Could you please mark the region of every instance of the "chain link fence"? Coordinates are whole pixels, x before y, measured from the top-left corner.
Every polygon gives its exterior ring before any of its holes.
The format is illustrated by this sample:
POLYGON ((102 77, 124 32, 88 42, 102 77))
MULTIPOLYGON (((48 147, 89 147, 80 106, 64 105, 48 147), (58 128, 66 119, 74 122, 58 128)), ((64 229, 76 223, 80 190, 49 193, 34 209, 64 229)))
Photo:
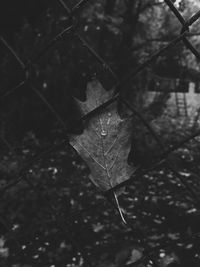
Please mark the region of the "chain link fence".
MULTIPOLYGON (((164 0, 163 5, 167 5, 169 9, 176 17, 182 28, 180 34, 153 55, 123 77, 119 79, 117 73, 93 47, 88 43, 87 39, 79 33, 79 15, 83 8, 88 4, 89 0, 82 0, 70 8, 64 0, 58 0, 56 5, 60 5, 66 13, 68 18, 68 26, 45 44, 43 48, 25 61, 21 59, 19 54, 2 36, 0 39, 2 45, 16 61, 20 69, 20 76, 22 79, 15 85, 5 90, 1 96, 1 103, 8 100, 13 93, 18 92, 25 84, 39 98, 56 119, 61 127, 67 135, 70 129, 86 121, 111 104, 116 101, 124 104, 148 131, 159 147, 162 156, 148 168, 144 169, 139 168, 133 176, 128 180, 116 186, 106 193, 105 198, 109 199, 110 193, 115 190, 123 187, 132 185, 138 179, 157 169, 164 163, 172 175, 176 177, 185 191, 193 200, 197 209, 200 205, 200 196, 194 189, 193 185, 186 180, 185 176, 174 167, 174 162, 168 156, 200 135, 200 129, 192 133, 174 146, 166 149, 165 144, 145 118, 134 106, 125 99, 121 93, 125 84, 132 80, 152 63, 164 54, 181 42, 185 45, 198 60, 200 59, 200 53, 192 44, 188 39, 189 29, 200 17, 200 11, 196 13, 186 20, 183 17, 171 0, 164 0), (78 120, 72 122, 70 126, 66 124, 57 111, 45 97, 36 78, 32 73, 32 69, 37 62, 43 58, 48 51, 52 51, 59 42, 67 42, 72 44, 76 41, 80 42, 83 47, 87 49, 92 56, 101 66, 104 71, 116 82, 112 88, 117 92, 113 98, 78 120)), ((61 216, 57 211, 56 207, 48 197, 40 192, 35 181, 29 178, 32 166, 40 160, 47 157, 62 147, 67 148, 69 143, 65 140, 49 148, 33 158, 21 167, 17 174, 16 178, 1 186, 0 193, 1 202, 5 201, 5 194, 11 197, 15 192, 15 187, 21 183, 22 181, 26 183, 26 190, 30 190, 30 194, 34 194, 40 198, 41 204, 46 210, 48 215, 46 220, 40 219, 40 223, 46 228, 46 223, 51 227, 51 221, 57 224, 58 230, 57 235, 66 237, 70 244, 62 243, 62 247, 73 246, 80 257, 79 266, 93 266, 93 262, 87 249, 79 239, 77 232, 77 222, 76 217, 86 212, 83 210, 68 213, 69 220, 62 220, 61 216), (71 231, 75 224, 76 234, 71 231)), ((167 247, 171 247, 178 241, 156 246, 150 249, 145 247, 144 236, 128 222, 128 227, 134 236, 137 231, 137 238, 138 242, 144 249, 143 255, 138 260, 126 266, 144 266, 142 264, 153 264, 151 260, 157 252, 167 247)), ((2 230, 1 234, 6 236, 11 242, 13 247, 17 247, 16 251, 20 251, 24 249, 19 237, 15 232, 18 226, 7 222, 8 217, 1 214, 0 222, 2 230)), ((17 155, 15 150, 1 135, 1 142, 10 150, 13 155, 17 155)), ((104 202, 102 198, 99 203, 91 204, 91 209, 94 211, 102 207, 104 202)), ((199 233, 196 233, 187 238, 181 240, 185 243, 199 237, 199 233)), ((3 266, 10 266, 11 263, 7 263, 2 260, 3 266)), ((28 214, 29 205, 24 212, 28 214)), ((61 266, 76 266, 68 264, 61 266)), ((39 266, 50 266, 40 264, 39 266)), ((9 209, 9 202, 6 207, 9 209)), ((34 257, 37 259, 37 252, 34 257)), ((87 212, 90 207, 86 207, 87 212)), ((21 266, 16 264, 12 266, 21 266)), ((18 208, 16 205, 16 213, 18 208)), ((17 256, 17 252, 15 252, 17 260, 17 256)), ((54 264, 48 264, 55 266, 54 264)))

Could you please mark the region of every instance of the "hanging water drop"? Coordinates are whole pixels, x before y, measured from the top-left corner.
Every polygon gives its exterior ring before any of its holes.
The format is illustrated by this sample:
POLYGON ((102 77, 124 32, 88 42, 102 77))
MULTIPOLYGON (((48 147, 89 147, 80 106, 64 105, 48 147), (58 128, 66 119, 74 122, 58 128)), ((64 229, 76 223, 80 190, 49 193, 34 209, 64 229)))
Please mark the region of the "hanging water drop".
POLYGON ((111 124, 110 123, 111 117, 112 115, 109 111, 108 116, 107 125, 111 124))
POLYGON ((101 132, 101 136, 105 137, 106 135, 107 137, 107 131, 103 130, 101 132))

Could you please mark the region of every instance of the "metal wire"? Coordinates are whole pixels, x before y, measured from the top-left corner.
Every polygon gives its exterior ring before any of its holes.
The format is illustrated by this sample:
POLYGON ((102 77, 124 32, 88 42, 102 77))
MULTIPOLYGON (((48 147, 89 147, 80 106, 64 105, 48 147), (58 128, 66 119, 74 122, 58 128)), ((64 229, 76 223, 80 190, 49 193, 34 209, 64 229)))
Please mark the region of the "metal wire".
MULTIPOLYGON (((88 120, 111 104, 116 101, 120 101, 125 104, 140 121, 141 121, 158 144, 162 151, 162 155, 160 159, 152 165, 149 169, 143 170, 138 170, 133 177, 109 190, 106 195, 121 187, 130 185, 135 178, 145 174, 158 167, 161 163, 166 162, 168 167, 181 182, 192 196, 196 204, 200 209, 200 201, 199 197, 193 189, 191 185, 187 183, 180 173, 175 169, 171 161, 167 159, 169 155, 196 137, 200 135, 200 131, 199 130, 187 137, 186 137, 175 146, 167 150, 161 140, 140 112, 133 107, 121 95, 122 87, 141 72, 162 55, 174 47, 182 40, 184 44, 199 61, 200 57, 200 53, 191 43, 187 38, 189 29, 200 17, 200 10, 187 20, 186 21, 171 0, 163 0, 169 9, 176 17, 182 27, 180 34, 154 54, 152 55, 135 69, 131 70, 126 77, 119 79, 118 76, 111 67, 88 42, 85 37, 80 35, 78 31, 77 15, 89 1, 87 0, 80 0, 71 10, 63 0, 58 0, 58 2, 66 12, 69 18, 69 25, 52 39, 48 41, 46 45, 37 54, 34 58, 27 59, 27 63, 25 63, 7 41, 2 37, 0 37, 0 41, 6 48, 16 61, 20 67, 24 75, 24 79, 12 88, 8 89, 0 98, 1 101, 10 96, 14 92, 26 84, 30 90, 32 90, 53 115, 64 130, 67 133, 69 129, 64 121, 42 93, 36 81, 32 79, 30 72, 30 68, 51 48, 55 47, 56 44, 61 41, 65 41, 65 37, 71 40, 78 39, 82 46, 86 48, 96 61, 101 64, 102 68, 112 76, 116 82, 112 89, 114 89, 116 93, 111 99, 85 115, 80 120, 73 122, 73 126, 82 122, 88 120)), ((17 178, 3 187, 0 192, 0 198, 4 195, 7 190, 15 186, 23 180, 26 182, 31 189, 36 190, 31 182, 26 177, 28 171, 34 163, 52 151, 59 148, 65 141, 57 145, 52 147, 38 156, 25 165, 19 172, 17 178)), ((73 244, 77 249, 77 251, 81 251, 83 257, 88 266, 93 266, 88 255, 87 254, 70 235, 70 231, 67 232, 68 237, 73 244)), ((51 211, 54 216, 56 212, 54 207, 50 204, 48 200, 45 200, 51 211)), ((147 256, 139 260, 130 266, 135 266, 145 260, 147 256)), ((65 226, 61 222, 60 227, 65 234, 66 231, 65 226)), ((161 248, 154 248, 153 253, 161 248)), ((70 216, 74 216, 77 214, 73 214, 70 216)))

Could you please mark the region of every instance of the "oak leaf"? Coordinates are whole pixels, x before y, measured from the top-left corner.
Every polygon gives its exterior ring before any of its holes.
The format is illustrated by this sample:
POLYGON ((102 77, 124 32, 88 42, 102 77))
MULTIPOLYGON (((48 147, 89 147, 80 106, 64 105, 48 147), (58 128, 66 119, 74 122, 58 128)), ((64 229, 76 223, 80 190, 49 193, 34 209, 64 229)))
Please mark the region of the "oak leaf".
MULTIPOLYGON (((131 144, 131 118, 121 118, 117 110, 117 103, 115 102, 108 107, 107 107, 94 116, 88 121, 82 134, 78 135, 70 135, 70 143, 87 164, 91 172, 90 180, 102 191, 106 191, 128 179, 133 171, 133 166, 128 165, 127 160, 131 144)), ((88 83, 86 94, 87 97, 85 102, 77 101, 78 104, 83 115, 84 115, 93 110, 110 99, 113 95, 113 91, 106 91, 96 79, 88 83)))

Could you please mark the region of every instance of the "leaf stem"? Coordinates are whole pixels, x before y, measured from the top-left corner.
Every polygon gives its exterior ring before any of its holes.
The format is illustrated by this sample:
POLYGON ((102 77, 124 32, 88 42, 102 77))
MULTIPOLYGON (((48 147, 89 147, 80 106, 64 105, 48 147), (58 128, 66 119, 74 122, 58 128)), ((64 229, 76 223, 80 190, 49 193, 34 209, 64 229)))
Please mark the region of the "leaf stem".
POLYGON ((113 192, 114 198, 116 202, 118 211, 119 211, 120 216, 124 224, 127 225, 127 223, 125 219, 121 208, 117 197, 116 192, 113 192))

